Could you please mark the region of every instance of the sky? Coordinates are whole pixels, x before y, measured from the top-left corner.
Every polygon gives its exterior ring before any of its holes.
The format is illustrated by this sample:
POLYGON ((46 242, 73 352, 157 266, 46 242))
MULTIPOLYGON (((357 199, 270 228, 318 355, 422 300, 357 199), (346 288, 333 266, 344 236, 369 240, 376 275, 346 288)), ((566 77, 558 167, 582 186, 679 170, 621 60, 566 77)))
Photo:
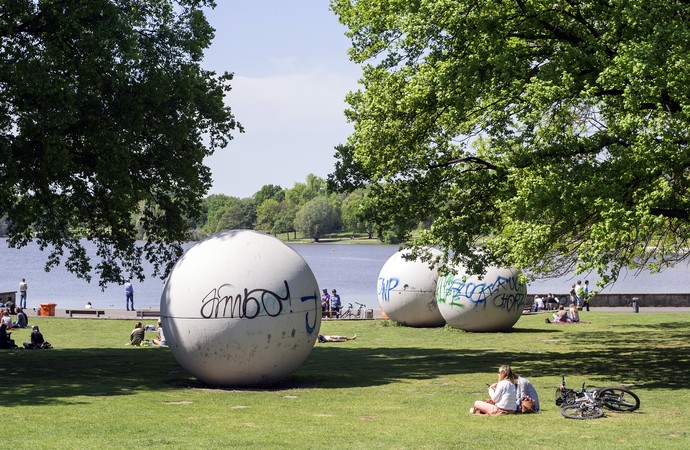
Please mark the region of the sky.
POLYGON ((267 183, 290 189, 297 182, 304 182, 309 172, 324 178, 335 168, 334 147, 345 143, 352 130, 344 115, 346 93, 356 89, 362 69, 350 61, 346 53, 350 43, 344 34, 345 30, 329 7, 329 0, 253 0, 247 1, 219 0, 216 8, 207 12, 207 18, 217 32, 211 47, 206 52, 203 67, 218 73, 233 72, 232 90, 226 100, 236 118, 245 128, 245 133, 233 133, 234 138, 226 148, 219 150, 205 161, 212 171, 213 183, 210 194, 223 194, 242 198, 251 196, 267 183))

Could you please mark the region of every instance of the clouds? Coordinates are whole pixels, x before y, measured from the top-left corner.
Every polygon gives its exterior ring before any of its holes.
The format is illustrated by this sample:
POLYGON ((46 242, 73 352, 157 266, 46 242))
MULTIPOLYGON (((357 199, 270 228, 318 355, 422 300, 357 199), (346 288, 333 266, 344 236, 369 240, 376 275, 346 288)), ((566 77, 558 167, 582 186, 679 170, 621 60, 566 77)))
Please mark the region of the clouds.
POLYGON ((216 31, 216 36, 204 59, 204 68, 218 72, 233 72, 232 90, 226 100, 236 118, 245 128, 245 134, 237 134, 227 147, 206 160, 212 171, 214 182, 211 192, 240 197, 250 196, 266 184, 277 184, 287 188, 304 179, 309 172, 324 177, 334 169, 334 146, 345 142, 352 129, 344 117, 345 95, 356 87, 361 70, 350 62, 346 52, 349 45, 342 26, 328 7, 329 1, 286 2, 282 0, 256 0, 249 2, 218 2, 217 8, 207 11, 207 17, 216 31))
POLYGON ((236 76, 232 83, 233 89, 227 100, 237 118, 245 128, 245 134, 237 134, 228 147, 206 161, 212 169, 214 181, 212 192, 242 197, 250 196, 266 184, 276 184, 289 188, 297 181, 303 181, 307 174, 312 173, 324 177, 334 169, 334 146, 345 142, 353 127, 345 121, 344 112, 346 107, 344 97, 348 91, 356 88, 356 78, 351 74, 339 74, 317 67, 305 72, 282 73, 264 77, 236 76))

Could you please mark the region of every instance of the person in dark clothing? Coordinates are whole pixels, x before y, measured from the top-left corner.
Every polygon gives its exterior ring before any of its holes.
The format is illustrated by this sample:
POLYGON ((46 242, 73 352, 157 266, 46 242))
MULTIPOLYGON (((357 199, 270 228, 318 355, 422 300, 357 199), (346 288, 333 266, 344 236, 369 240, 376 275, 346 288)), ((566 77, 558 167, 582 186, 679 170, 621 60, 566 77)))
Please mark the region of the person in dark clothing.
POLYGON ((7 326, 4 322, 0 326, 0 348, 7 349, 16 348, 14 340, 10 339, 11 333, 7 333, 7 326))
MULTIPOLYGON (((23 344, 24 348, 29 349, 39 349, 44 348, 45 341, 43 336, 40 331, 38 326, 32 326, 32 332, 30 336, 30 342, 24 342, 23 344)), ((49 346, 45 348, 50 348, 49 346)))
POLYGON ((130 335, 130 345, 136 346, 140 346, 144 339, 145 335, 145 331, 143 327, 141 322, 138 321, 130 335))
POLYGON ((12 328, 26 328, 28 325, 28 318, 21 308, 17 308, 17 314, 16 323, 13 323, 12 328))

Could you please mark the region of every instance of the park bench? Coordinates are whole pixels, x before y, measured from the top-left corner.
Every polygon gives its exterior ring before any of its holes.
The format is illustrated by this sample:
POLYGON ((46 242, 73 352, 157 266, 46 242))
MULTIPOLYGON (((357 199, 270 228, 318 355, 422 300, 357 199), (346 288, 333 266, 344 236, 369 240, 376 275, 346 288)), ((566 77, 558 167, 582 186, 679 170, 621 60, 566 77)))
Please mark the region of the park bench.
POLYGON ((160 310, 145 309, 143 310, 137 310, 137 317, 139 318, 152 317, 159 317, 160 315, 160 310))
POLYGON ((100 317, 100 315, 104 315, 105 311, 104 310, 92 309, 69 309, 65 310, 65 312, 70 318, 74 316, 73 315, 77 314, 88 315, 96 315, 96 317, 100 317))

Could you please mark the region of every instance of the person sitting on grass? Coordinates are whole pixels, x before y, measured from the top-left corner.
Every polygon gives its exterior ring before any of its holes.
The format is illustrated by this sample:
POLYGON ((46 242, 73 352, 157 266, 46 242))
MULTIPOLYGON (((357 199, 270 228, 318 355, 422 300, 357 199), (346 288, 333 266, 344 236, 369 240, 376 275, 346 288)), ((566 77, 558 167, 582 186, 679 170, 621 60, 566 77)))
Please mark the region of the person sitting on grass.
POLYGON ((571 322, 580 322, 578 310, 575 305, 574 303, 570 303, 569 310, 567 314, 567 319, 571 322))
POLYGON ((5 309, 2 314, 2 322, 6 327, 6 329, 12 329, 12 319, 10 315, 9 309, 5 309))
POLYGON ((159 346, 167 346, 167 344, 161 322, 161 320, 158 320, 157 325, 157 331, 158 335, 157 338, 152 341, 154 345, 159 346))
POLYGON ((356 334, 351 338, 345 337, 347 336, 329 335, 325 335, 319 334, 317 338, 319 343, 332 342, 344 342, 350 340, 355 340, 357 336, 356 334))
POLYGON ((145 335, 145 331, 143 327, 141 322, 138 321, 130 335, 130 345, 135 346, 139 346, 143 343, 145 335))
POLYGON ((553 314, 553 318, 555 323, 566 323, 567 321, 567 313, 563 305, 561 305, 556 313, 553 314))
POLYGON ((40 331, 38 326, 32 326, 32 332, 30 336, 30 342, 24 342, 23 344, 24 348, 29 349, 42 349, 45 342, 43 335, 40 331))
POLYGON ((16 323, 12 323, 12 328, 26 328, 28 325, 28 318, 26 314, 21 308, 17 308, 17 314, 16 323))
POLYGON ((536 390, 529 380, 521 376, 515 375, 517 380, 516 389, 517 387, 517 410, 524 413, 534 412, 538 412, 540 408, 538 395, 536 390), (529 404, 524 401, 528 398, 531 402, 531 410, 527 411, 522 408, 529 404))
POLYGON ((490 385, 488 390, 490 397, 490 401, 476 401, 470 411, 471 414, 495 416, 505 414, 512 414, 516 413, 517 399, 517 378, 513 372, 509 365, 503 365, 499 368, 498 375, 498 382, 490 385))
POLYGON ((10 337, 11 333, 7 333, 7 325, 3 322, 0 326, 0 349, 11 349, 17 347, 14 342, 10 337))

